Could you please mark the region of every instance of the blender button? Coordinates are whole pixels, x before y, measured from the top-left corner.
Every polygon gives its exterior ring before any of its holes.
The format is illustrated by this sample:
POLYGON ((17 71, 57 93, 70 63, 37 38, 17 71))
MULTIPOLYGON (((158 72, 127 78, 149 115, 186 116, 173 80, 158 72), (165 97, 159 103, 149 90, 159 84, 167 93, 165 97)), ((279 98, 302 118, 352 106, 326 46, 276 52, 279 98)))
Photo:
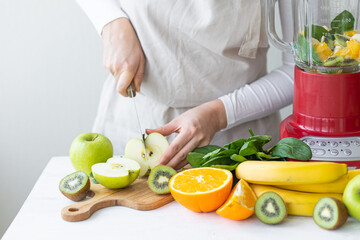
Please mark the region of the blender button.
POLYGON ((358 147, 360 146, 360 141, 354 141, 354 145, 358 147))
POLYGON ((326 146, 326 142, 322 141, 321 140, 318 144, 320 147, 325 146, 326 146))
POLYGON ((330 155, 337 156, 339 152, 337 151, 339 150, 333 149, 332 149, 330 153, 332 154, 330 155))
POLYGON ((347 149, 345 149, 344 152, 345 155, 348 156, 352 154, 351 150, 347 149))
POLYGON ((331 147, 337 147, 338 145, 338 143, 336 142, 331 142, 330 146, 331 144, 331 147))
POLYGON ((346 147, 350 146, 350 143, 348 141, 344 141, 343 143, 342 141, 342 146, 346 147))
POLYGON ((325 155, 326 151, 325 153, 325 150, 321 149, 313 149, 312 152, 314 155, 320 156, 325 155))
POLYGON ((309 144, 311 146, 312 146, 316 143, 314 141, 310 141, 309 144))

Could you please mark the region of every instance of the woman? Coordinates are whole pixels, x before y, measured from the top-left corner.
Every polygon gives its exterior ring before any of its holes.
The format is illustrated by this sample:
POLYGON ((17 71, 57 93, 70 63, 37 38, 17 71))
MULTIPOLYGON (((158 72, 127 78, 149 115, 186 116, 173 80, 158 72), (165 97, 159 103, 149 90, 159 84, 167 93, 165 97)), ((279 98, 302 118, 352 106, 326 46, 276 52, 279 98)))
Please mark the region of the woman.
MULTIPOLYGON (((186 165, 186 154, 197 147, 209 144, 223 145, 240 138, 247 138, 249 127, 257 134, 268 134, 277 140, 280 120, 278 110, 291 103, 293 84, 293 65, 291 56, 284 56, 284 65, 266 76, 266 57, 268 46, 265 28, 264 5, 261 0, 189 0, 179 1, 157 0, 78 0, 80 5, 90 18, 104 41, 104 65, 112 74, 105 82, 101 97, 98 113, 93 130, 104 134, 110 138, 117 154, 123 150, 128 140, 139 135, 132 100, 127 97, 127 88, 133 80, 137 93, 136 104, 142 126, 147 127, 146 133, 157 132, 167 136, 173 133, 178 133, 159 162, 178 169, 186 165)), ((283 27, 283 33, 290 33, 291 20, 289 1, 280 1, 282 22, 289 24, 283 27)))

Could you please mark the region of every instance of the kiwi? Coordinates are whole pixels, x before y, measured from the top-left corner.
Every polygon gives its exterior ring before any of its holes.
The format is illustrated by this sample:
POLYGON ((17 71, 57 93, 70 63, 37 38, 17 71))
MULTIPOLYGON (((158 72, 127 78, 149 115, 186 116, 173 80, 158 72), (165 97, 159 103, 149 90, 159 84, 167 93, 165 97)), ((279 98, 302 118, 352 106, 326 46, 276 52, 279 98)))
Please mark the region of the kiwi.
POLYGON ((338 34, 333 35, 335 36, 335 45, 337 44, 342 46, 345 47, 347 46, 347 40, 348 42, 351 38, 347 36, 338 34))
POLYGON ((85 172, 81 171, 77 171, 64 177, 60 182, 59 187, 60 190, 63 194, 64 195, 71 200, 76 201, 80 201, 86 198, 87 195, 90 189, 90 182, 89 178, 85 172))
POLYGON ((287 209, 285 204, 282 198, 277 193, 273 192, 269 191, 271 192, 266 192, 261 195, 256 201, 255 206, 255 214, 259 220, 266 224, 272 224, 270 225, 281 223, 287 215, 287 209))
POLYGON ((343 64, 342 62, 341 66, 355 66, 359 65, 359 64, 358 60, 354 59, 344 59, 343 64))
POLYGON ((344 58, 341 56, 333 56, 335 57, 331 57, 327 59, 324 63, 324 66, 329 67, 333 66, 337 66, 341 65, 344 61, 344 58))
POLYGON ((334 51, 335 45, 334 46, 334 41, 325 36, 322 36, 321 38, 321 42, 322 42, 326 43, 329 48, 333 51, 334 51))
POLYGON ((162 165, 158 165, 152 169, 149 175, 148 181, 148 185, 150 189, 154 192, 158 194, 166 194, 170 192, 168 184, 171 177, 177 173, 174 169, 168 166, 162 165))
POLYGON ((337 199, 332 197, 322 197, 316 204, 313 211, 313 218, 316 224, 321 227, 325 229, 330 230, 336 229, 340 227, 347 221, 348 215, 346 208, 344 204, 344 203, 337 199))

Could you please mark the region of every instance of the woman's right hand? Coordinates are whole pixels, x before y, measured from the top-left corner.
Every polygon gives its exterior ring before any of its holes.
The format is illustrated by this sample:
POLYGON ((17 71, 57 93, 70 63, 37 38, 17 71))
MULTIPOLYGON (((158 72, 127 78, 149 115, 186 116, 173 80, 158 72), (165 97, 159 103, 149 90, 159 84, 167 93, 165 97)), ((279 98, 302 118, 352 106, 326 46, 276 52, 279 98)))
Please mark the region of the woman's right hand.
POLYGON ((145 57, 141 47, 140 43, 133 27, 129 20, 126 18, 119 18, 104 26, 102 33, 104 44, 104 50, 103 61, 104 65, 114 76, 117 83, 117 92, 126 97, 128 96, 127 89, 133 80, 134 81, 135 89, 138 93, 140 90, 140 86, 142 82, 145 62, 145 57))

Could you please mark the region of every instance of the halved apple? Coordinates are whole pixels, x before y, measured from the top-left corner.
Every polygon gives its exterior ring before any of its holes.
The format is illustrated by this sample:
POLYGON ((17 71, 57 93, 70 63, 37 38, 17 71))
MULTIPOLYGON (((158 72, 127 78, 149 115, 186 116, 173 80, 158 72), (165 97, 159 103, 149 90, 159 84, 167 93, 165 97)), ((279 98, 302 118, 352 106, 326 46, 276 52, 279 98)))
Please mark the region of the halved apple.
POLYGON ((145 142, 145 149, 141 138, 134 138, 130 140, 127 144, 125 148, 125 157, 137 161, 141 167, 139 176, 147 175, 151 170, 153 168, 158 165, 158 163, 162 155, 165 151, 169 145, 168 141, 162 134, 158 133, 151 133, 146 137, 145 142))
POLYGON ((131 159, 120 157, 115 157, 108 159, 106 163, 97 163, 92 166, 92 172, 95 179, 102 185, 109 188, 113 189, 117 189, 126 187, 135 181, 139 175, 141 167, 137 162, 131 159))

